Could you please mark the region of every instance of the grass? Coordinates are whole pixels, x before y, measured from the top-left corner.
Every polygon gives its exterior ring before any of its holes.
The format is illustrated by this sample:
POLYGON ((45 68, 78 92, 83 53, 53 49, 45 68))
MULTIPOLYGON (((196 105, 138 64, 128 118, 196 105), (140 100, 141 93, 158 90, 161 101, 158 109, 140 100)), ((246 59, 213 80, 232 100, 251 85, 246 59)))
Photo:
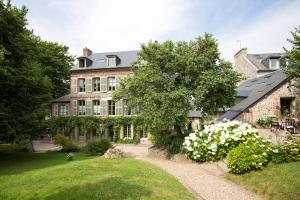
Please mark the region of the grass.
POLYGON ((225 176, 230 180, 244 186, 248 189, 253 191, 260 195, 263 199, 270 200, 300 200, 300 162, 291 162, 293 163, 275 164, 270 164, 265 168, 263 170, 257 171, 252 172, 241 175, 229 174, 225 176))
POLYGON ((81 153, 75 153, 75 161, 66 161, 66 153, 54 152, 49 153, 18 153, 0 154, 0 199, 11 200, 9 199, 36 200, 40 199, 53 200, 60 199, 64 200, 71 199, 104 199, 121 199, 195 199, 191 193, 189 192, 173 177, 159 168, 147 163, 129 158, 111 159, 107 159, 97 156, 91 156, 81 153))

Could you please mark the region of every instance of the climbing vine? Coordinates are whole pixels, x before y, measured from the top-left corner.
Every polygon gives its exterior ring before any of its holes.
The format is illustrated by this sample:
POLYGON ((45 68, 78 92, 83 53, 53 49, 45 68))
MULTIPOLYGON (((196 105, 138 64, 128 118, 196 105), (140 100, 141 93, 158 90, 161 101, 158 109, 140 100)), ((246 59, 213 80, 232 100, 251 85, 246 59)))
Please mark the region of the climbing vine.
POLYGON ((69 116, 65 117, 59 116, 57 117, 53 117, 48 120, 48 126, 53 134, 58 133, 63 128, 65 135, 69 135, 76 126, 80 126, 84 131, 86 133, 95 130, 97 134, 102 135, 105 129, 112 125, 113 129, 113 141, 121 143, 139 143, 139 133, 143 124, 143 120, 138 116, 109 116, 105 117, 87 116, 69 116), (120 139, 120 132, 121 126, 126 124, 132 124, 134 127, 133 139, 120 139))

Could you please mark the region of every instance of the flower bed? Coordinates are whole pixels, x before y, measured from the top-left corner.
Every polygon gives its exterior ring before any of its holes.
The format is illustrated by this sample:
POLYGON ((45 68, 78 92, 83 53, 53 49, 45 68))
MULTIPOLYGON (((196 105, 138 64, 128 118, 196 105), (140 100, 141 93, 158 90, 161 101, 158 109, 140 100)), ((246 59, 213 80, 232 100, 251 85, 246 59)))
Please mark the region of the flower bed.
POLYGON ((183 146, 185 153, 190 159, 198 161, 207 161, 216 160, 220 159, 225 158, 229 151, 236 147, 240 144, 250 139, 257 140, 255 139, 262 138, 258 134, 256 130, 252 128, 249 124, 238 122, 240 121, 226 121, 215 124, 209 125, 204 127, 204 130, 192 133, 187 137, 185 139, 183 146))
POLYGON ((231 172, 240 174, 251 170, 260 169, 271 161, 277 163, 283 162, 300 161, 300 139, 295 137, 290 136, 288 141, 281 145, 274 145, 268 140, 258 135, 257 130, 253 129, 249 124, 236 121, 225 121, 216 124, 212 124, 204 127, 204 130, 192 133, 187 137, 186 136, 183 145, 183 149, 187 157, 193 160, 201 162, 217 160, 227 158, 227 165, 231 172))

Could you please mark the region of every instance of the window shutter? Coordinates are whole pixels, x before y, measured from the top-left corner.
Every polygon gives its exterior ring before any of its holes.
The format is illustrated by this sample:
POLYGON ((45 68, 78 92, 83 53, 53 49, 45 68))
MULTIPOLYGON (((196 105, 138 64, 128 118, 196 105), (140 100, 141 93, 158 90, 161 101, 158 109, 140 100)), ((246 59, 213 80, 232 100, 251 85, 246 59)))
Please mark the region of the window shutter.
POLYGON ((58 105, 56 102, 53 106, 53 114, 54 116, 58 116, 58 105))
POLYGON ((73 110, 73 112, 72 112, 75 117, 77 114, 77 100, 73 100, 72 102, 73 106, 72 104, 73 110))
POLYGON ((121 81, 121 78, 120 77, 116 77, 116 87, 117 89, 121 81))
POLYGON ((130 129, 131 129, 131 133, 130 138, 133 139, 133 134, 134 136, 133 130, 134 132, 134 128, 133 124, 131 124, 130 129))
POLYGON ((117 101, 115 105, 116 107, 115 106, 116 111, 116 115, 123 115, 123 100, 122 99, 118 101, 117 101))
POLYGON ((86 84, 87 92, 92 92, 92 79, 88 78, 90 79, 86 79, 86 84))
POLYGON ((102 101, 101 99, 100 104, 100 115, 107 115, 107 109, 108 111, 107 105, 107 101, 102 101))
POLYGON ((100 91, 105 92, 107 91, 107 77, 104 77, 99 80, 101 80, 100 83, 100 91))
POLYGON ((86 115, 92 115, 92 101, 91 100, 87 100, 86 103, 86 115))
POLYGON ((69 115, 69 109, 70 111, 69 107, 70 107, 68 103, 64 105, 66 105, 66 115, 69 115))
POLYGON ((78 88, 77 83, 77 79, 75 78, 73 79, 72 80, 71 89, 73 93, 77 93, 77 86, 78 88))
POLYGON ((120 128, 120 137, 121 139, 124 138, 124 128, 123 124, 120 128))

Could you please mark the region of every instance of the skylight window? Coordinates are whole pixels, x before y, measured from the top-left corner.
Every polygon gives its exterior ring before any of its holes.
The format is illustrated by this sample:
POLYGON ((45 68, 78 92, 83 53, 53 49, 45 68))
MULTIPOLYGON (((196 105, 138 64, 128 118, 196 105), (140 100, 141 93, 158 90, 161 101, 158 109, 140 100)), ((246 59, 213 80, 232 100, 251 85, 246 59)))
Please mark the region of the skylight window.
POLYGON ((280 65, 279 59, 271 58, 273 59, 269 59, 269 68, 272 69, 279 69, 280 65))
POLYGON ((100 59, 95 62, 97 63, 104 63, 105 61, 105 59, 100 59))

